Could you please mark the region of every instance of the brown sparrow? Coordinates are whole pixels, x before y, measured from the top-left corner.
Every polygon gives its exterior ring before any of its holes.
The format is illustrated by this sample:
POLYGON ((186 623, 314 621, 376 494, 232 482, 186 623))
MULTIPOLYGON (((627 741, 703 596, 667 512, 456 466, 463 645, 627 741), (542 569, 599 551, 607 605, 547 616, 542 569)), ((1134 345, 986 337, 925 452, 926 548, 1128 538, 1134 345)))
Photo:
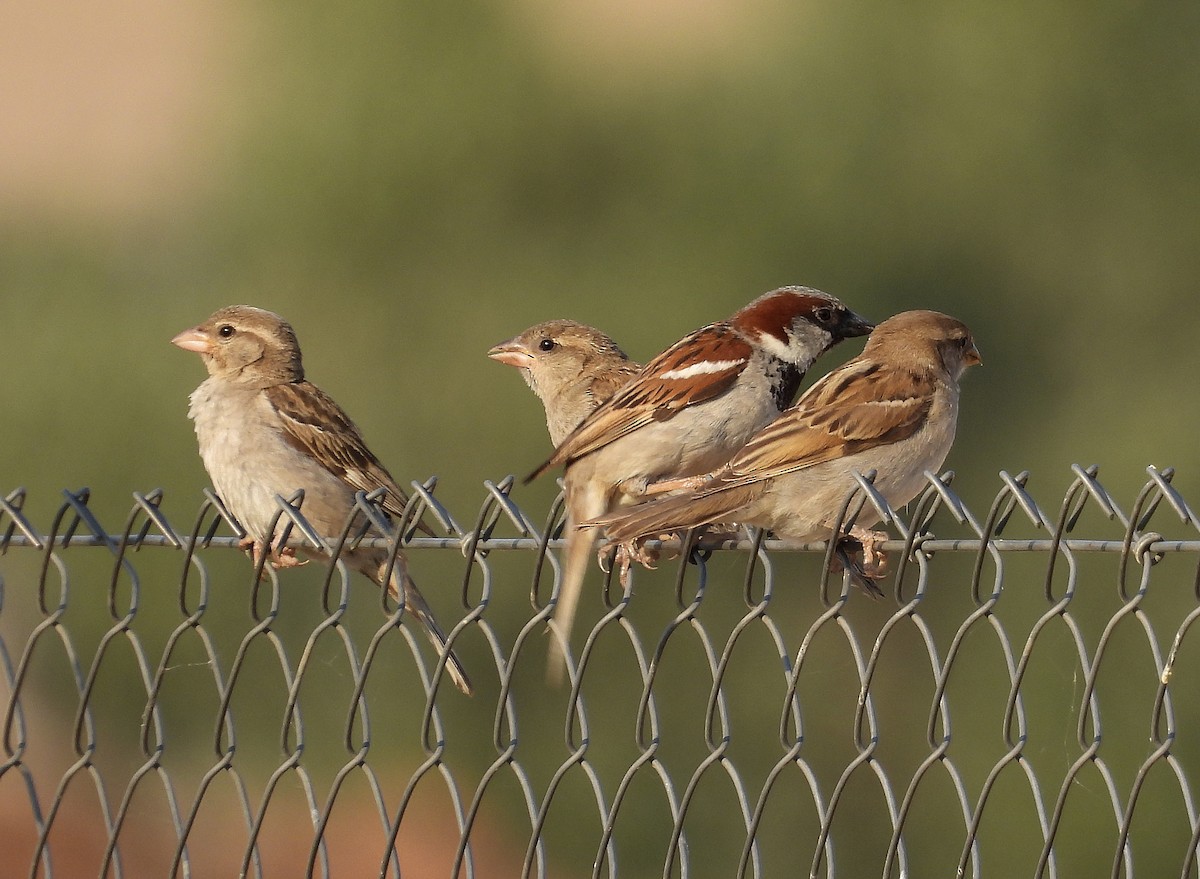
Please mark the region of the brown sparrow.
POLYGON ((543 403, 551 442, 556 446, 589 414, 642 368, 626 356, 611 338, 594 328, 568 320, 552 320, 533 326, 513 338, 494 346, 488 352, 489 358, 519 368, 527 384, 543 403))
MULTIPOLYGON (((953 318, 933 311, 909 311, 885 320, 873 331, 861 355, 819 379, 787 412, 763 428, 725 465, 702 478, 701 487, 583 522, 582 527, 604 526, 610 539, 634 549, 639 538, 715 522, 734 520, 767 529, 784 538, 801 541, 830 538, 842 505, 857 484, 853 474, 876 470, 874 487, 894 509, 908 503, 925 485, 925 472, 939 469, 951 448, 957 421, 960 377, 968 366, 982 362, 967 326, 953 318)), ((851 536, 862 542, 868 577, 881 575, 881 559, 874 547, 888 535, 864 530, 880 517, 871 505, 866 505, 851 536)))
POLYGON ((818 356, 843 339, 868 334, 874 326, 830 295, 807 287, 783 287, 758 298, 727 319, 696 330, 659 355, 576 427, 526 482, 557 465, 563 465, 567 506, 566 547, 562 585, 554 619, 566 641, 596 533, 581 525, 602 516, 621 505, 645 499, 645 495, 689 485, 689 478, 720 466, 791 402, 807 369, 818 356))
MULTIPOLYGON (((218 496, 248 534, 244 544, 253 548, 256 565, 266 552, 276 568, 298 564, 293 552, 270 549, 282 527, 271 533, 271 523, 279 509, 275 498, 304 489, 303 513, 320 535, 339 535, 351 515, 357 491, 387 490, 379 504, 390 514, 400 517, 407 502, 406 496, 368 447, 348 415, 316 386, 305 380, 299 345, 292 327, 275 313, 248 306, 230 306, 217 311, 204 322, 170 340, 180 348, 200 354, 210 376, 190 396, 189 416, 194 422, 200 454, 218 496)), ((423 625, 436 650, 447 655, 446 669, 459 689, 470 695, 472 687, 458 658, 449 649, 431 609, 408 574, 404 554, 399 555, 390 580, 383 582, 388 550, 359 548, 341 553, 342 560, 390 591, 423 625)))

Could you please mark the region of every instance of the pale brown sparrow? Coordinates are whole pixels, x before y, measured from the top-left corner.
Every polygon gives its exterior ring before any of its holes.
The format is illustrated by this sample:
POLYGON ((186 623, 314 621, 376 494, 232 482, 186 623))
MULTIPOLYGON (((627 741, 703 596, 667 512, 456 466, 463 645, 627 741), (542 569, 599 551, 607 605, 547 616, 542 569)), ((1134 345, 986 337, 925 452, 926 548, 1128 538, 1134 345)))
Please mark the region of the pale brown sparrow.
MULTIPOLYGON (((853 475, 876 471, 874 487, 893 509, 908 503, 926 483, 924 472, 939 469, 951 448, 957 424, 960 377, 968 366, 982 362, 967 326, 953 318, 933 311, 909 311, 885 320, 873 331, 861 355, 821 378, 785 413, 762 429, 727 464, 703 477, 696 488, 583 522, 584 526, 603 526, 612 541, 627 544, 636 552, 638 539, 713 522, 735 521, 767 529, 784 538, 801 541, 830 538, 843 503, 858 484, 853 475)), ((874 547, 888 535, 864 530, 880 518, 872 505, 866 504, 851 535, 864 543, 866 573, 878 575, 882 569, 874 547)))
MULTIPOLYGON (((408 498, 370 450, 348 415, 315 385, 305 380, 299 345, 292 327, 275 313, 249 306, 232 306, 218 310, 204 322, 170 340, 180 348, 199 353, 210 376, 190 396, 189 416, 194 422, 201 456, 218 496, 247 533, 246 544, 254 549, 256 564, 265 552, 276 567, 298 564, 292 553, 270 549, 279 534, 269 530, 279 508, 275 496, 287 497, 303 488, 302 514, 323 537, 341 534, 353 510, 356 492, 387 489, 379 504, 391 515, 401 517, 408 498)), ((341 553, 342 560, 403 600, 405 609, 421 622, 436 650, 447 655, 446 669, 459 689, 470 695, 470 681, 408 571, 404 554, 399 554, 390 579, 384 584, 388 550, 359 548, 341 553)))
POLYGON ((830 295, 808 287, 783 287, 759 297, 729 318, 692 332, 648 363, 642 370, 581 422, 526 481, 563 464, 568 514, 562 585, 554 619, 566 641, 596 534, 594 529, 579 526, 626 504, 644 499, 646 495, 690 484, 688 479, 720 466, 791 402, 807 369, 818 356, 843 339, 868 334, 873 325, 830 295))
POLYGON ((589 414, 641 369, 640 365, 630 360, 611 338, 595 328, 568 320, 552 320, 535 325, 516 336, 491 348, 488 352, 489 358, 519 368, 526 382, 542 402, 552 444, 556 446, 589 414))

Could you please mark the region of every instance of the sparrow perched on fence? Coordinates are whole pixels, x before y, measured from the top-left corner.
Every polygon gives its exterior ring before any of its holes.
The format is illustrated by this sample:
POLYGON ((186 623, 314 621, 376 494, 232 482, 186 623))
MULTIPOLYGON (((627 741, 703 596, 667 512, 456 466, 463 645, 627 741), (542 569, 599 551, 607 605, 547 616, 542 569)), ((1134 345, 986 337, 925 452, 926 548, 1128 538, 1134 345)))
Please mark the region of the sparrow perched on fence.
MULTIPOLYGON (((293 552, 270 548, 278 533, 270 533, 271 523, 279 509, 276 498, 304 489, 303 513, 320 535, 340 534, 353 510, 356 492, 387 489, 379 504, 392 516, 401 516, 408 498, 365 443, 356 426, 338 404, 304 377, 300 349, 292 327, 275 313, 248 306, 232 306, 218 310, 204 322, 175 336, 171 341, 180 348, 199 353, 210 376, 190 396, 189 417, 194 421, 201 457, 221 501, 247 532, 244 544, 253 550, 256 564, 266 552, 275 567, 298 565, 293 552)), ((470 681, 408 571, 404 555, 400 553, 386 585, 383 581, 389 552, 385 549, 356 548, 339 556, 350 566, 388 589, 423 625, 436 650, 447 654, 446 668, 460 691, 472 693, 470 681)))
POLYGON ((558 446, 551 457, 526 478, 526 483, 557 465, 563 465, 567 507, 567 531, 562 587, 554 619, 566 640, 596 535, 594 529, 579 526, 614 510, 619 505, 645 499, 646 495, 688 484, 688 478, 718 467, 791 402, 807 369, 818 356, 843 339, 867 334, 874 326, 830 295, 805 287, 784 287, 759 297, 729 318, 693 332, 659 355, 587 417, 558 446))
POLYGON ((542 402, 552 444, 556 446, 592 411, 610 397, 640 369, 640 365, 630 360, 611 338, 592 327, 567 320, 552 320, 533 326, 516 336, 488 350, 489 358, 519 368, 526 382, 542 402))
MULTIPOLYGON (((639 538, 715 522, 734 520, 771 530, 780 537, 801 541, 830 538, 842 505, 856 484, 853 474, 876 470, 874 487, 894 509, 908 503, 925 484, 924 471, 939 469, 950 450, 956 430, 960 377, 968 366, 982 362, 968 327, 952 317, 932 311, 909 311, 881 322, 871 335, 861 355, 821 378, 785 413, 761 430, 726 465, 703 477, 701 487, 583 522, 582 527, 604 527, 611 540, 624 544, 636 554, 639 538)), ((888 535, 864 529, 880 518, 871 505, 865 506, 852 536, 863 543, 867 576, 880 576, 882 558, 873 548, 888 535)))
MULTIPOLYGON (((640 365, 630 360, 611 338, 595 328, 567 320, 554 320, 535 325, 513 338, 495 346, 488 351, 489 358, 520 368, 526 382, 543 403, 551 443, 557 447, 584 418, 609 398, 641 369, 640 365)), ((568 641, 578 596, 577 591, 567 595, 561 591, 555 614, 564 639, 568 641)), ((559 642, 551 641, 549 662, 551 682, 560 680, 562 665, 559 642)))

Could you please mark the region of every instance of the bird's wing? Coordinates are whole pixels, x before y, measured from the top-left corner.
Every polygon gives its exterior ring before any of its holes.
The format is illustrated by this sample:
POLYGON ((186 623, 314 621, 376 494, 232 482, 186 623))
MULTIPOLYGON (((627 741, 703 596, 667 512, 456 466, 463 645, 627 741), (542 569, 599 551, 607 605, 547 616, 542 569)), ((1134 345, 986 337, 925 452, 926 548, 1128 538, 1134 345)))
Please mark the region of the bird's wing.
POLYGON ((605 403, 598 407, 565 438, 549 459, 525 479, 527 483, 555 465, 565 464, 595 451, 652 422, 669 420, 685 408, 717 397, 731 386, 749 363, 753 350, 750 345, 726 324, 712 324, 691 334, 652 360, 605 403))
POLYGON ((873 361, 857 359, 825 376, 783 415, 759 432, 727 465, 720 481, 724 486, 747 484, 801 470, 824 462, 857 454, 878 446, 894 443, 913 435, 925 421, 933 402, 932 379, 918 372, 892 369, 873 361))
MULTIPOLYGON (((401 516, 408 501, 407 496, 367 446, 357 427, 338 404, 312 383, 303 381, 277 385, 265 389, 264 393, 277 414, 285 437, 297 449, 316 460, 354 489, 369 493, 382 487, 387 490, 381 506, 394 516, 401 516)), ((432 536, 433 532, 423 521, 416 526, 432 536)))

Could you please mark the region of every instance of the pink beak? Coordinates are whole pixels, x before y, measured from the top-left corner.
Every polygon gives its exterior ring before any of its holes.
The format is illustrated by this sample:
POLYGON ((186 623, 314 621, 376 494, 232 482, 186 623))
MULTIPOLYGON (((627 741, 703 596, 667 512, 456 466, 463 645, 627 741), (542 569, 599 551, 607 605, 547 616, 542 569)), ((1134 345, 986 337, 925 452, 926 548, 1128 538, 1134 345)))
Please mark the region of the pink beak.
POLYGON ((522 346, 510 341, 495 346, 488 351, 488 357, 499 362, 519 368, 529 368, 535 358, 522 346))
POLYGON ((172 338, 171 343, 182 349, 202 354, 211 352, 213 346, 209 337, 198 329, 194 328, 182 332, 172 338))

